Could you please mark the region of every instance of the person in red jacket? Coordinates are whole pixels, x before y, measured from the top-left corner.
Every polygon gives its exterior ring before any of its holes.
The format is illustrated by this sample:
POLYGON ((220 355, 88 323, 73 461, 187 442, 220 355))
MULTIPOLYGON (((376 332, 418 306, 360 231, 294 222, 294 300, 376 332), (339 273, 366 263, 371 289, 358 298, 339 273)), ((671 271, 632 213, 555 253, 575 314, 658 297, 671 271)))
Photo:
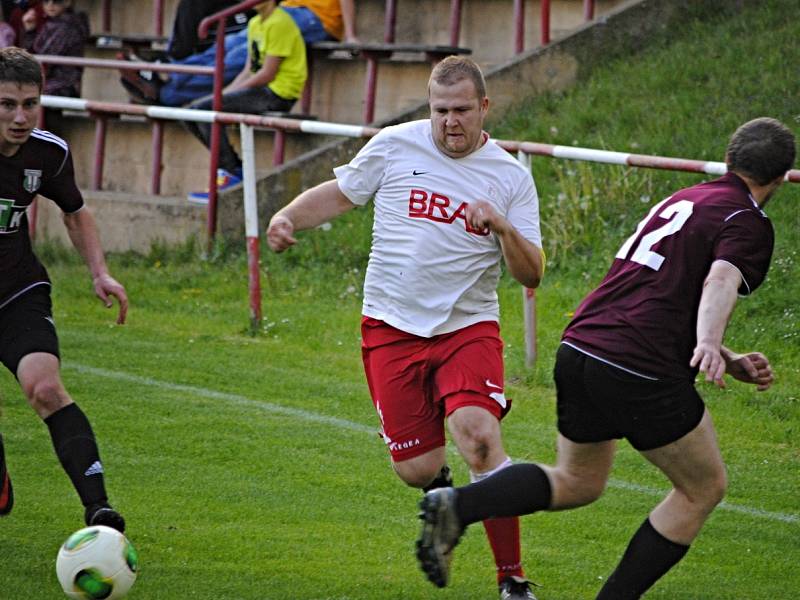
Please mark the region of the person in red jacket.
MULTIPOLYGON (((33 54, 44 54, 66 56, 83 56, 83 50, 89 34, 89 25, 87 15, 82 12, 75 12, 72 7, 72 0, 45 0, 42 4, 44 17, 43 21, 35 8, 30 8, 23 16, 24 33, 21 39, 21 46, 33 54)), ((51 95, 80 97, 82 68, 73 66, 51 65, 47 67, 43 93, 51 95)))

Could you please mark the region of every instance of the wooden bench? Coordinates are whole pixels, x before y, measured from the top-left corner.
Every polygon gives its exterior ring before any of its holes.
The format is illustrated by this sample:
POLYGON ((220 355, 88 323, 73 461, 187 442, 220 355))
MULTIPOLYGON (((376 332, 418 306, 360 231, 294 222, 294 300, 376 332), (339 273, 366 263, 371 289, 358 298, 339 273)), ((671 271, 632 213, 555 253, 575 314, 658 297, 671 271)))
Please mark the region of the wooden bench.
POLYGON ((373 122, 377 84, 377 67, 379 61, 400 60, 408 60, 421 55, 425 61, 434 64, 451 55, 467 55, 472 53, 472 49, 456 46, 419 44, 366 42, 360 43, 324 41, 314 43, 309 46, 309 74, 301 101, 301 110, 305 113, 309 112, 311 101, 313 62, 315 57, 325 57, 344 60, 365 59, 367 66, 367 72, 365 80, 363 123, 367 124, 373 122))
POLYGON ((360 56, 367 58, 371 56, 384 60, 390 60, 397 54, 424 55, 426 62, 436 62, 450 55, 464 55, 471 54, 472 50, 464 47, 444 45, 411 44, 399 43, 359 43, 324 41, 310 44, 311 53, 322 55, 331 55, 335 53, 341 58, 354 58, 360 56))

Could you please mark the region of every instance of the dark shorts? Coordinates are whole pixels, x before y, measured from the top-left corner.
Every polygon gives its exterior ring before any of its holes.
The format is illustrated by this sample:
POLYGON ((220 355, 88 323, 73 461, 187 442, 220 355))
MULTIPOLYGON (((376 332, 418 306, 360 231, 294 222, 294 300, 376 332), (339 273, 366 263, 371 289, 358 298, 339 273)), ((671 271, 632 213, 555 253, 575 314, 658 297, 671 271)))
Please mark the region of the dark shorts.
POLYGON ((554 375, 557 389, 558 431, 568 439, 577 443, 590 443, 622 438, 627 438, 633 447, 641 451, 654 449, 676 441, 694 429, 702 418, 705 407, 691 380, 652 380, 638 376, 594 358, 562 343, 557 353, 554 375))
POLYGON ((0 310, 0 360, 15 376, 20 360, 28 354, 36 352, 45 352, 59 357, 59 346, 55 327, 52 317, 52 309, 49 286, 42 285, 33 288, 11 302, 0 310))

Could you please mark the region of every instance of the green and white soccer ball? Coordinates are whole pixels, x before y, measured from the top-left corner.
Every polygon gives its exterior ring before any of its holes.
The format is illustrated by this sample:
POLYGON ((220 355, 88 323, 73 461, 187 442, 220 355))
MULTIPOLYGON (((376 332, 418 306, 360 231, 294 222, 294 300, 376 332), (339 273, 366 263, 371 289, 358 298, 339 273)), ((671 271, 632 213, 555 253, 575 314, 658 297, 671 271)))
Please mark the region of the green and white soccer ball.
POLYGON ((75 532, 64 542, 59 551, 56 562, 56 570, 59 581, 64 591, 69 597, 81 600, 112 600, 124 598, 137 578, 138 558, 137 552, 125 536, 112 528, 104 526, 90 526, 75 532))

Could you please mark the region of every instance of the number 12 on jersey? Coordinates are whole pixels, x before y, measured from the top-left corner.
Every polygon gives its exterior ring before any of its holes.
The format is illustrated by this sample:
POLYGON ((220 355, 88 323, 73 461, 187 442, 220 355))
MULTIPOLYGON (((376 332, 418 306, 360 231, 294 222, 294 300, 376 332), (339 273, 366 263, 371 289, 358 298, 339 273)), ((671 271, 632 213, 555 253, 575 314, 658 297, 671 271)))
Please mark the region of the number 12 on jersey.
POLYGON ((681 200, 667 207, 659 213, 658 217, 669 220, 668 222, 643 236, 630 257, 628 255, 632 246, 646 225, 670 198, 667 198, 653 207, 648 214, 638 225, 636 230, 625 242, 616 255, 617 259, 630 260, 658 271, 666 257, 650 249, 664 238, 677 232, 682 228, 692 214, 693 208, 693 203, 687 200, 681 200))

